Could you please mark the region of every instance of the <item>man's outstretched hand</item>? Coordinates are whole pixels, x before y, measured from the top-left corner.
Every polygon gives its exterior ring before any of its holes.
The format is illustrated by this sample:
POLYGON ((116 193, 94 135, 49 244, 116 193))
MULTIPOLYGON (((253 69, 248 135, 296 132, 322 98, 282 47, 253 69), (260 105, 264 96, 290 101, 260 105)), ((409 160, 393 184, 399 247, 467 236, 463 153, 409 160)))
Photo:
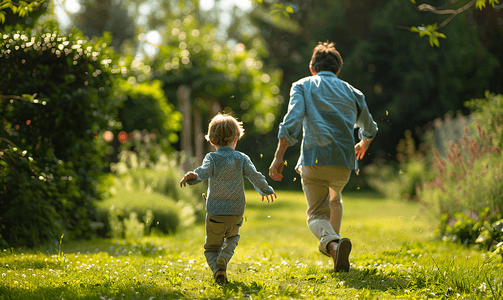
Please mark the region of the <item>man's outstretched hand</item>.
POLYGON ((372 140, 373 139, 369 139, 365 140, 361 140, 358 144, 355 145, 355 151, 357 160, 361 160, 364 156, 372 140))
POLYGON ((282 159, 274 158, 274 159, 271 164, 269 170, 269 175, 273 180, 277 181, 281 181, 281 180, 283 177, 282 173, 284 165, 283 161, 282 159))
POLYGON ((262 200, 263 202, 265 197, 267 200, 267 202, 274 202, 274 199, 277 199, 277 196, 274 192, 274 194, 263 196, 262 195, 262 200), (271 199, 269 201, 269 197, 270 195, 271 199))

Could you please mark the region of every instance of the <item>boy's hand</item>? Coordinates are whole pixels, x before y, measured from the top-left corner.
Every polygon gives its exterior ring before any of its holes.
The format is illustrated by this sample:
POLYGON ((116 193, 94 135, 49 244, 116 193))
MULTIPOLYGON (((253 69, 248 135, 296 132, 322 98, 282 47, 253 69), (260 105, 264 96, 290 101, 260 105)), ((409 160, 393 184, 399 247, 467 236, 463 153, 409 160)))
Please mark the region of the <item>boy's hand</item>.
POLYGON ((186 186, 186 182, 190 179, 194 179, 194 180, 198 178, 198 176, 196 173, 192 172, 189 172, 181 179, 180 183, 180 187, 184 187, 186 186))
POLYGON ((270 195, 265 196, 262 196, 262 200, 263 202, 265 197, 266 198, 268 203, 271 202, 273 202, 276 197, 277 200, 277 196, 275 193, 270 195), (269 200, 269 196, 271 197, 271 200, 269 200))
POLYGON ((364 156, 372 140, 373 139, 369 139, 365 140, 361 140, 358 144, 355 145, 355 151, 357 160, 361 160, 364 156))

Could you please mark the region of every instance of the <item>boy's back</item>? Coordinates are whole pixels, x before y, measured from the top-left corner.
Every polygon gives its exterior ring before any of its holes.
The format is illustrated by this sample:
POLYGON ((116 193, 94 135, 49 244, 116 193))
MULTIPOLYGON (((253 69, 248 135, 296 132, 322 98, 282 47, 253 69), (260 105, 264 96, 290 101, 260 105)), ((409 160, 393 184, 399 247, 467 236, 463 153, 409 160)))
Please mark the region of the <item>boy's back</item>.
POLYGON ((245 154, 234 149, 228 146, 222 146, 216 151, 206 155, 201 166, 193 171, 198 174, 197 180, 187 182, 191 185, 207 179, 209 180, 206 211, 216 215, 243 215, 245 207, 244 177, 248 178, 258 192, 263 195, 274 193, 267 183, 265 177, 259 172, 255 168, 249 157, 245 154))

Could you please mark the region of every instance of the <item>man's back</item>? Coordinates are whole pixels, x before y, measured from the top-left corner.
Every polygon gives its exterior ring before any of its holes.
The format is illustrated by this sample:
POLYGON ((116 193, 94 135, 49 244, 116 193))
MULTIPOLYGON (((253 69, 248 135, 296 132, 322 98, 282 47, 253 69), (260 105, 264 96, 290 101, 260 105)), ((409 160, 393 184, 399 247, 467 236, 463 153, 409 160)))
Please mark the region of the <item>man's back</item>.
POLYGON ((280 127, 280 133, 288 139, 292 145, 303 127, 304 132, 300 158, 297 166, 302 165, 332 165, 347 166, 354 170, 358 169, 354 149, 354 130, 355 124, 366 129, 359 132, 365 136, 373 137, 377 129, 367 108, 363 94, 358 90, 336 76, 332 71, 322 71, 315 75, 304 78, 294 83, 291 90, 289 111, 280 127))

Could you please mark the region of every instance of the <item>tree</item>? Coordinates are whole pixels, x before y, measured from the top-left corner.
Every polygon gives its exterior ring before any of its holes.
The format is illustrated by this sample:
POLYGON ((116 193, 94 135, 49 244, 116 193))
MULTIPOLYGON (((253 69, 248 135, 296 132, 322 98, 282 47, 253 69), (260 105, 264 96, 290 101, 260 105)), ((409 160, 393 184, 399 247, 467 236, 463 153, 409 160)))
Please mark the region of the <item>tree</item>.
MULTIPOLYGON (((310 1, 289 1, 294 10, 289 19, 298 23, 299 31, 288 31, 270 22, 267 16, 260 12, 267 4, 258 5, 254 17, 254 22, 259 29, 259 35, 263 36, 270 54, 265 60, 265 64, 279 67, 283 70, 284 78, 281 90, 286 99, 292 82, 310 74, 307 67, 314 47, 318 41, 332 40, 337 43, 336 47, 343 56, 344 62, 340 77, 362 91, 381 131, 373 142, 371 155, 378 155, 388 159, 394 159, 398 142, 406 129, 410 129, 416 141, 419 136, 415 129, 424 127, 430 121, 450 111, 467 111, 463 104, 466 100, 483 95, 484 91, 495 87, 496 73, 499 63, 497 58, 486 50, 479 40, 477 31, 462 18, 454 19, 443 31, 448 36, 443 47, 433 49, 422 40, 411 37, 410 33, 397 28, 395 24, 433 23, 436 15, 419 14, 414 7, 400 0, 359 2, 337 1, 320 2, 310 1)), ((285 104, 281 111, 286 112, 285 104)))
POLYGON ((89 37, 101 37, 104 32, 110 32, 112 37, 111 46, 119 52, 123 43, 127 40, 135 40, 135 31, 136 25, 132 16, 130 16, 125 6, 125 1, 107 0, 94 0, 92 1, 83 1, 81 4, 81 11, 70 16, 72 20, 72 25, 76 27, 89 37))
POLYGON ((228 113, 233 113, 241 119, 249 131, 265 132, 271 129, 277 113, 281 99, 277 97, 279 92, 278 84, 282 74, 278 70, 267 69, 260 58, 267 54, 260 38, 245 40, 233 48, 216 39, 216 30, 214 26, 200 23, 190 8, 182 7, 179 14, 173 13, 167 20, 164 26, 158 29, 164 38, 158 49, 159 53, 148 62, 152 67, 153 78, 160 80, 164 83, 164 88, 169 99, 178 99, 180 108, 184 113, 185 125, 182 131, 182 140, 186 140, 183 135, 187 135, 188 145, 181 148, 193 154, 197 154, 198 159, 202 159, 204 143, 197 142, 198 147, 193 152, 190 145, 198 141, 203 141, 203 124, 217 112, 222 110, 228 113), (188 125, 194 128, 187 130, 188 125))

